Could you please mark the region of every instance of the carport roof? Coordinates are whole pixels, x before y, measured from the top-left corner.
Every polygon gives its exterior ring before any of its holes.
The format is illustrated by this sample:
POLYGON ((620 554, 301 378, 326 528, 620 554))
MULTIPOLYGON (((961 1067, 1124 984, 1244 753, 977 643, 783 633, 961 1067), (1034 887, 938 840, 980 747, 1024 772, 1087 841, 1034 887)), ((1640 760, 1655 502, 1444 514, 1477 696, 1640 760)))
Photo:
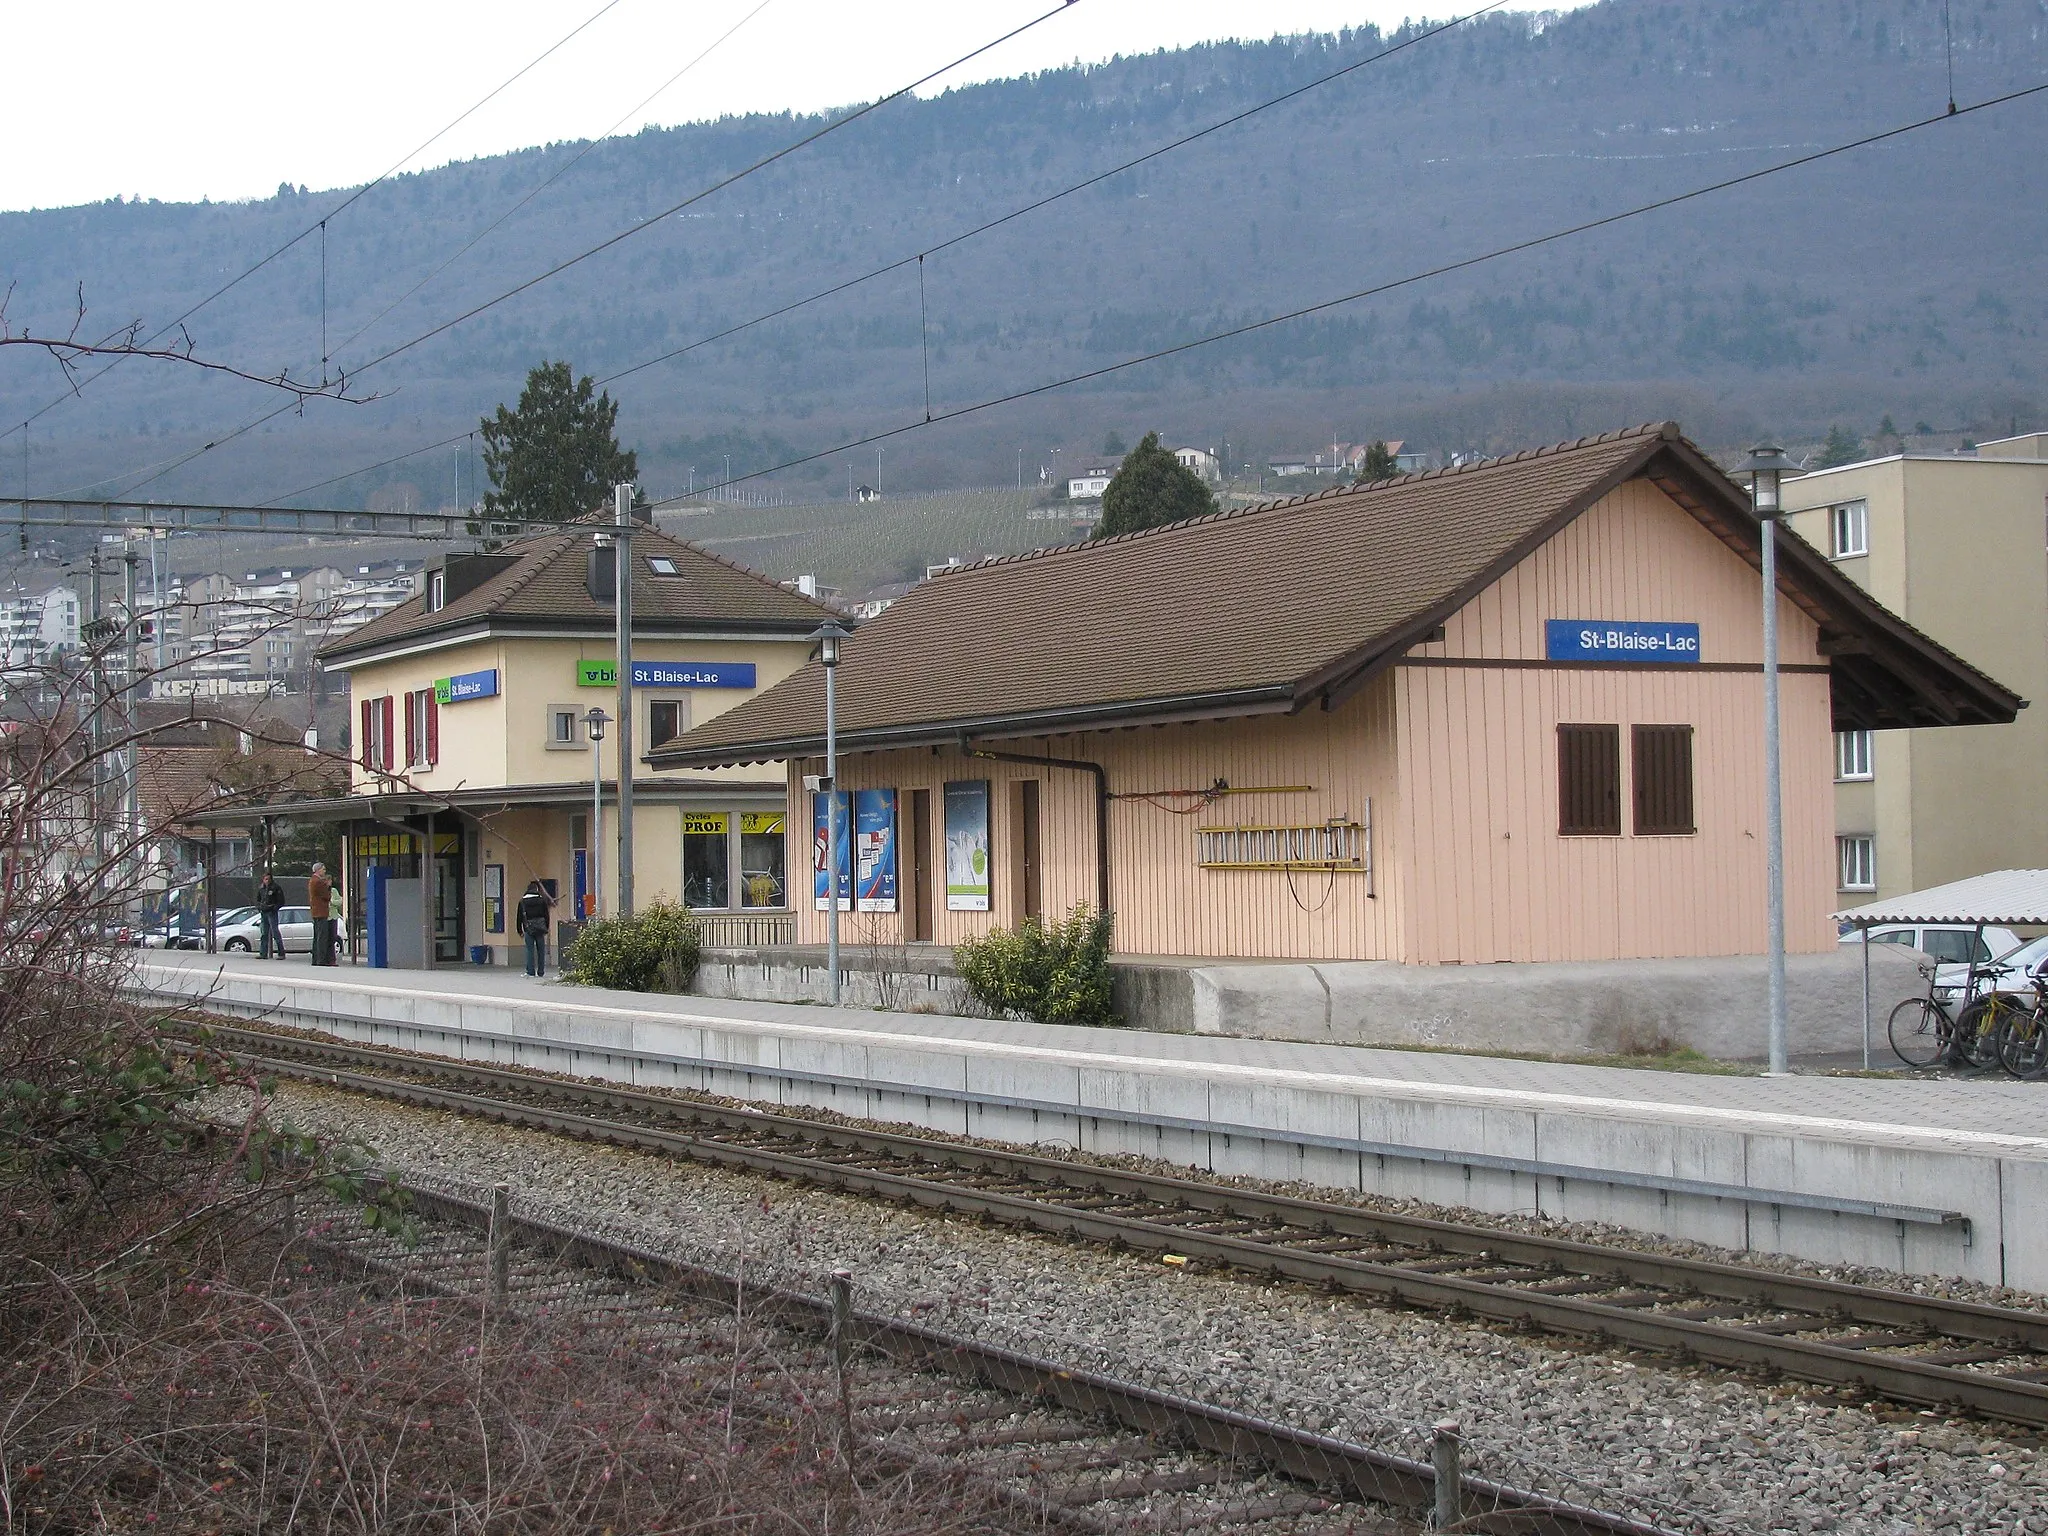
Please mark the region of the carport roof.
POLYGON ((2019 925, 2048 925, 2048 869, 2010 869, 1992 872, 1844 910, 1833 915, 1836 919, 1866 926, 1884 923, 1933 923, 2019 925))

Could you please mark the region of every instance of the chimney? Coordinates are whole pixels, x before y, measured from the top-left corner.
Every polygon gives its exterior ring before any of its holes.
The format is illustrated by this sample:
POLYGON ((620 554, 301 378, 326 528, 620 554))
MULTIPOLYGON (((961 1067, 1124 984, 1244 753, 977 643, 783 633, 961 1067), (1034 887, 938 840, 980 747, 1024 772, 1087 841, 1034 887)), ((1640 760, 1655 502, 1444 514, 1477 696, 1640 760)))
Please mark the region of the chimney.
POLYGON ((616 558, 610 539, 606 538, 603 544, 590 550, 587 556, 587 591, 594 602, 607 605, 614 603, 616 592, 616 558))

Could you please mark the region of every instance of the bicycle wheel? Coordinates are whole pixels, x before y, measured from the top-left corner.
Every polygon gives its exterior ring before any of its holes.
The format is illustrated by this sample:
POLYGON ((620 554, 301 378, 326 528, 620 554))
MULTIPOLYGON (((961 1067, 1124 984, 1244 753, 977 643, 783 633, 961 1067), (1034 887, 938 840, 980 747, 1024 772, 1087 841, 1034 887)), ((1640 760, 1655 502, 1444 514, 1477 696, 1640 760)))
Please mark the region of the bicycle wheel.
POLYGON ((2038 1011, 2014 1012, 2009 1018, 2000 1045, 2000 1064, 2012 1076, 2025 1079, 2041 1076, 2048 1068, 2048 1025, 2038 1011))
POLYGON ((1998 993, 1971 1001, 1957 1016, 1954 1027, 1954 1055, 1959 1064, 1981 1070, 1993 1068, 1999 1065, 1998 1043, 2001 1024, 2008 1010, 2007 1002, 1998 993))
POLYGON ((1953 1024, 1941 1007, 1929 998, 1917 997, 1904 1000, 1895 1007, 1889 1018, 1887 1032, 1894 1054, 1908 1066, 1924 1068, 1937 1065, 1947 1056, 1953 1036, 1953 1024))

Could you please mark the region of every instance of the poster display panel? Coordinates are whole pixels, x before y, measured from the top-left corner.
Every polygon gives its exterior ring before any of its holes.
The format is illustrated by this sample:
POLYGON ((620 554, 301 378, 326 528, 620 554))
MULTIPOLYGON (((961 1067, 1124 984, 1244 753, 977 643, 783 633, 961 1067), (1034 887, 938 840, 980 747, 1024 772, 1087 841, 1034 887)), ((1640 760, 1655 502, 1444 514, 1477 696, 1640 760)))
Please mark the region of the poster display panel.
POLYGON ((865 789, 855 792, 856 909, 860 911, 893 913, 898 910, 897 887, 896 791, 892 789, 865 789))
MULTIPOLYGON (((833 813, 836 818, 838 843, 837 898, 840 911, 853 910, 852 852, 853 834, 852 791, 837 791, 832 794, 833 813)), ((828 840, 825 794, 814 793, 812 797, 813 838, 812 843, 813 897, 816 910, 826 910, 832 888, 827 876, 828 840)))
POLYGON ((990 782, 985 780, 947 782, 944 787, 946 902, 949 911, 989 911, 992 880, 990 840, 990 782))

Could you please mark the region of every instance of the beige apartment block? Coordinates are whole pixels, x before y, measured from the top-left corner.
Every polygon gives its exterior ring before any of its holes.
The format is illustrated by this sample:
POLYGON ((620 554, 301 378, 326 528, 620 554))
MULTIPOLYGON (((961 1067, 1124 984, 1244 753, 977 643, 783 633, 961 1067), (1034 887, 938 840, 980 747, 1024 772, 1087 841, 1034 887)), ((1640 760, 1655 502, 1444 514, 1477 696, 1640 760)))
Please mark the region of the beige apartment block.
POLYGON ((1902 453, 1812 473, 1787 482, 1783 491, 1790 526, 1851 580, 1924 633, 2034 702, 2012 724, 1836 733, 1837 890, 1844 905, 1928 887, 2003 867, 2048 867, 2048 533, 2048 433, 2033 433, 1980 444, 1974 456, 1902 453))

